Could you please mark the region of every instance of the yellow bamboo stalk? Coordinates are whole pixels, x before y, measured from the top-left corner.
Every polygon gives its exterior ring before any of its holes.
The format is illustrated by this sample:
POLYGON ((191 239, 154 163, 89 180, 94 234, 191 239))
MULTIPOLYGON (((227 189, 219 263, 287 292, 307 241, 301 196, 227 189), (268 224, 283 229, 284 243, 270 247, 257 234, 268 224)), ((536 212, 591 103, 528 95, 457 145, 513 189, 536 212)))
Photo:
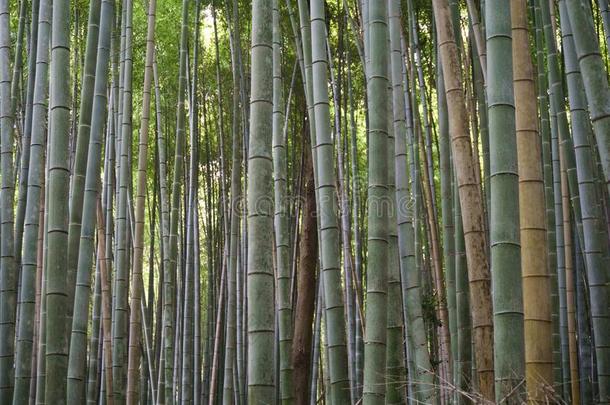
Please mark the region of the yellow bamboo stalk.
POLYGON ((552 355, 551 290, 546 253, 547 249, 546 234, 544 188, 541 157, 541 146, 538 131, 536 92, 534 80, 534 70, 530 55, 526 0, 512 0, 511 7, 514 89, 516 113, 515 112, 518 156, 520 220, 521 258, 523 289, 526 381, 530 403, 544 403, 547 387, 553 382, 552 355))

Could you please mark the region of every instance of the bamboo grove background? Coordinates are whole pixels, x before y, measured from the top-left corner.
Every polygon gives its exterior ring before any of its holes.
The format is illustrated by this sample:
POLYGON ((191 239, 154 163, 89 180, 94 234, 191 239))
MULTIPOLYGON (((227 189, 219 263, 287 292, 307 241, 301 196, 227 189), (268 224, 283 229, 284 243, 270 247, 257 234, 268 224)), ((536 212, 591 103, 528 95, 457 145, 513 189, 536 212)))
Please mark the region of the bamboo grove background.
POLYGON ((610 6, 607 0, 165 0, 0 0, 0 404, 262 404, 537 403, 610 404, 610 86, 610 6))

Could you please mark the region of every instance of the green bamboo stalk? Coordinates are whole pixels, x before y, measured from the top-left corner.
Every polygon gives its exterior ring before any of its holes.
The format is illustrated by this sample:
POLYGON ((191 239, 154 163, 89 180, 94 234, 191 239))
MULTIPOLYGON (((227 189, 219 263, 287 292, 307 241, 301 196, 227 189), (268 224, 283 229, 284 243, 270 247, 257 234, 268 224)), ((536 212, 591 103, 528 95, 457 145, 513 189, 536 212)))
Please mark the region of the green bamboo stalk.
MULTIPOLYGON (((394 99, 394 66, 392 62, 392 57, 398 58, 396 65, 397 81, 400 86, 402 72, 400 60, 401 56, 400 41, 400 23, 399 2, 388 0, 387 4, 388 12, 388 51, 387 55, 388 67, 387 111, 388 131, 387 154, 389 161, 387 166, 389 207, 388 220, 388 301, 394 305, 388 305, 387 310, 386 382, 387 387, 386 404, 401 404, 405 402, 406 394, 404 383, 406 374, 404 356, 404 327, 401 282, 398 223, 397 175, 395 158, 396 154, 396 137, 402 137, 403 146, 406 135, 404 120, 395 128, 394 99)), ((403 100, 402 85, 396 89, 398 99, 403 100)), ((401 109, 404 118, 404 104, 396 106, 401 109)))
MULTIPOLYGON (((161 124, 161 105, 157 64, 155 59, 153 66, 153 73, 155 84, 155 97, 157 128, 157 137, 158 159, 157 159, 159 183, 160 217, 160 231, 161 241, 160 245, 161 259, 161 269, 159 294, 162 304, 160 310, 159 323, 161 327, 161 336, 158 338, 165 343, 165 307, 167 304, 165 287, 169 271, 169 205, 167 191, 167 158, 165 133, 161 124)), ((163 404, 165 399, 165 378, 167 371, 165 360, 165 346, 161 346, 159 350, 158 372, 159 376, 158 389, 157 393, 158 397, 157 402, 163 404)))
MULTIPOLYGON (((599 46, 594 29, 592 17, 587 6, 578 1, 566 2, 566 12, 563 18, 568 18, 573 29, 572 34, 580 68, 590 115, 597 144, 599 155, 606 181, 606 186, 610 192, 610 118, 607 113, 610 109, 610 89, 606 76, 606 69, 599 50, 599 46)), ((610 332, 610 326, 608 286, 608 278, 601 268, 588 263, 587 268, 587 274, 589 281, 591 313, 596 355, 600 402, 610 401, 610 332)), ((595 249, 586 246, 587 242, 591 244, 596 242, 585 239, 585 249, 590 252, 595 249)), ((591 215, 588 211, 584 213, 588 223, 591 215)), ((587 237, 591 235, 595 230, 588 230, 587 237)), ((587 207, 587 209, 594 208, 596 204, 587 207)), ((592 226, 589 222, 587 229, 592 226)))
POLYGON ((240 121, 241 115, 239 109, 241 93, 240 83, 241 67, 237 49, 239 33, 237 26, 238 22, 237 6, 233 3, 232 24, 230 29, 231 41, 231 56, 233 87, 232 147, 231 185, 230 192, 230 229, 228 253, 227 293, 226 351, 224 363, 223 403, 228 404, 235 403, 236 394, 242 386, 236 380, 234 383, 234 374, 239 376, 239 369, 236 365, 236 359, 238 334, 242 332, 237 326, 238 318, 237 303, 239 298, 237 292, 238 287, 239 257, 240 216, 239 205, 242 187, 241 179, 242 173, 242 135, 240 121))
POLYGON ((174 386, 175 382, 173 376, 174 344, 174 290, 173 279, 176 273, 178 253, 178 225, 180 214, 180 191, 183 174, 185 139, 185 124, 186 119, 185 102, 187 87, 186 75, 187 67, 188 12, 189 6, 188 0, 183 0, 182 9, 182 20, 180 46, 180 55, 178 101, 177 122, 173 177, 171 199, 171 210, 170 214, 168 264, 164 279, 165 283, 164 290, 164 313, 163 317, 165 346, 164 350, 165 362, 165 403, 169 405, 174 404, 174 386))
MULTIPOLYGON (((88 311, 82 309, 88 309, 90 297, 90 278, 94 245, 94 240, 96 222, 95 209, 98 196, 100 165, 101 158, 104 126, 106 122, 107 111, 106 107, 107 99, 108 67, 110 46, 111 22, 113 18, 114 6, 113 1, 103 0, 101 7, 99 42, 96 46, 97 51, 94 88, 92 92, 92 112, 90 125, 86 130, 88 135, 87 167, 83 184, 82 219, 82 225, 78 226, 80 241, 78 251, 76 282, 74 305, 75 311, 71 326, 72 336, 70 343, 70 348, 68 382, 68 402, 84 402, 84 389, 86 374, 86 339, 88 324, 88 311)), ((75 232, 76 228, 71 229, 75 232)))
MULTIPOLYGON (((551 10, 548 4, 544 0, 541 4, 541 11, 547 45, 549 78, 551 93, 551 107, 557 117, 557 131, 562 154, 564 155, 567 174, 570 197, 580 243, 584 246, 580 202, 574 150, 572 145, 564 103, 564 96, 559 67, 556 45, 552 27, 551 10)), ((604 356, 610 353, 605 342, 609 335, 605 331, 608 320, 608 307, 605 303, 607 296, 605 275, 592 269, 587 269, 592 295, 591 300, 593 325, 594 333, 599 335, 595 342, 598 353, 598 373, 609 375, 607 368, 610 364, 604 356)), ((573 11, 585 20, 579 20, 578 29, 579 33, 588 31, 586 14, 582 15, 583 9, 572 10, 571 4, 567 14, 571 16, 573 11)), ((589 105, 594 131, 596 126, 603 125, 604 119, 599 120, 595 118, 600 112, 596 106, 589 105)), ((586 83, 592 77, 585 74, 583 78, 585 85, 585 92, 590 85, 586 83)), ((564 380, 568 372, 567 359, 564 359, 564 380)), ((604 92, 601 81, 597 84, 600 92, 604 92)), ((567 346, 567 338, 562 337, 562 345, 567 346)), ((598 146, 603 147, 603 139, 598 139, 598 146)), ((579 45, 575 36, 576 49, 579 53, 579 45)), ((559 228, 560 218, 556 218, 556 226, 559 228)), ((588 62, 581 66, 584 73, 584 65, 591 67, 588 62)), ((557 230, 557 237, 559 246, 559 229, 557 230)), ((595 44, 587 44, 586 46, 598 46, 595 44)), ((595 56, 590 60, 595 64, 595 56)), ((600 149, 600 158, 604 153, 600 149)), ((602 100, 598 106, 606 102, 602 100)), ((560 300, 565 298, 560 295, 560 300)), ((563 277, 560 271, 559 277, 563 277)))
MULTIPOLYGON (((363 370, 363 353, 362 300, 362 241, 359 218, 360 206, 360 194, 361 190, 358 172, 357 145, 357 134, 351 68, 347 68, 347 72, 350 132, 350 143, 349 152, 352 200, 351 220, 354 244, 354 278, 353 282, 355 289, 354 300, 356 304, 355 317, 354 346, 355 356, 354 360, 356 393, 356 397, 360 398, 362 392, 363 370)), ((349 67, 349 50, 347 53, 347 61, 349 67)))
POLYGON ((13 374, 14 346, 16 294, 16 279, 14 249, 14 206, 13 202, 14 194, 13 158, 14 114, 12 106, 11 89, 10 50, 11 46, 9 4, 9 0, 1 0, 0 5, 0 166, 2 174, 2 186, 0 190, 0 215, 2 219, 0 230, 2 237, 0 245, 0 305, 2 309, 0 316, 0 397, 5 398, 7 404, 12 401, 14 379, 13 374))
POLYGON ((248 216, 247 222, 248 232, 247 282, 248 322, 248 403, 255 405, 274 402, 275 388, 273 358, 275 336, 273 292, 274 286, 272 255, 272 237, 261 238, 260 235, 269 235, 273 232, 272 175, 272 92, 273 86, 272 13, 272 0, 254 0, 252 4, 252 29, 251 66, 252 72, 250 112, 250 135, 248 153, 248 185, 247 194, 248 216))
MULTIPOLYGON (((43 239, 42 248, 43 252, 41 270, 42 274, 41 278, 40 297, 40 301, 39 332, 38 339, 35 343, 37 352, 36 374, 35 387, 35 404, 45 404, 45 400, 46 360, 46 292, 47 279, 46 262, 45 258, 47 249, 46 245, 48 240, 46 232, 48 228, 48 212, 45 207, 45 211, 42 215, 44 224, 43 231, 43 239)), ((45 199, 44 206, 48 200, 48 195, 47 188, 44 186, 45 199)), ((47 166, 45 158, 45 169, 47 166)), ((49 146, 46 147, 48 152, 49 146)))
MULTIPOLYGON (((97 251, 100 258, 99 263, 100 269, 102 309, 103 349, 103 361, 102 374, 101 378, 103 382, 100 395, 103 396, 108 405, 113 405, 114 401, 113 386, 113 378, 112 368, 113 364, 112 355, 112 317, 110 285, 110 268, 109 268, 111 248, 106 245, 106 240, 109 239, 104 226, 109 223, 104 218, 101 201, 98 199, 96 208, 97 228, 97 251)), ((112 142, 107 143, 112 149, 112 142)), ((107 158, 105 163, 109 163, 107 158)))
MULTIPOLYGON (((593 123, 595 127, 594 111, 587 110, 586 97, 586 82, 580 70, 583 66, 582 61, 579 66, 577 57, 578 45, 575 41, 577 34, 572 29, 568 5, 565 1, 560 1, 561 24, 564 50, 565 65, 568 88, 576 162, 576 166, 582 210, 582 221, 584 236, 584 253, 591 292, 591 305, 602 309, 601 314, 604 314, 603 300, 607 300, 607 296, 604 292, 604 273, 599 271, 608 263, 607 256, 608 252, 606 234, 602 227, 603 218, 598 201, 596 185, 597 180, 594 155, 589 140, 594 138, 587 111, 591 111, 593 123)), ((607 386, 610 382, 610 377, 604 375, 608 373, 607 366, 603 363, 608 361, 608 351, 604 346, 601 350, 603 355, 597 359, 600 394, 600 399, 603 403, 603 393, 610 390, 607 386)), ((608 319, 594 319, 594 332, 597 324, 598 334, 607 335, 603 328, 608 319)))
POLYGON ((33 338, 34 332, 36 291, 35 286, 38 257, 39 215, 42 197, 42 184, 44 180, 44 166, 48 88, 48 69, 51 8, 48 0, 44 0, 39 3, 37 38, 35 84, 31 117, 30 162, 28 166, 27 197, 24 225, 20 299, 18 317, 20 321, 17 333, 15 380, 15 393, 13 399, 16 404, 26 401, 30 392, 32 362, 30 361, 36 343, 33 338))
POLYGON ((366 304, 365 354, 363 398, 363 404, 373 404, 385 400, 386 390, 385 383, 387 326, 388 238, 388 191, 387 187, 388 179, 387 159, 388 123, 387 99, 388 71, 387 61, 388 47, 387 4, 382 1, 367 2, 368 16, 369 47, 365 51, 370 61, 367 70, 367 89, 369 126, 368 199, 367 203, 368 211, 368 256, 366 304))
MULTIPOLYGON (((43 225, 42 243, 38 247, 42 252, 38 259, 38 266, 40 266, 41 277, 40 298, 39 330, 38 341, 36 342, 37 358, 36 370, 35 399, 35 404, 45 404, 46 363, 47 307, 46 293, 48 281, 47 254, 48 248, 48 230, 49 226, 47 205, 49 200, 49 194, 47 184, 49 165, 48 166, 49 158, 50 145, 47 141, 45 157, 45 174, 43 184, 44 199, 42 203, 44 211, 41 213, 43 225)), ((47 118, 49 111, 47 107, 47 118)))
MULTIPOLYGON (((341 249, 343 257, 344 296, 346 325, 347 344, 348 374, 351 399, 352 403, 356 402, 358 397, 356 384, 355 365, 355 330, 356 298, 354 282, 353 256, 351 250, 351 234, 350 213, 348 195, 347 177, 345 171, 345 161, 346 157, 345 146, 347 127, 347 108, 348 97, 342 97, 342 89, 345 84, 344 75, 344 57, 345 36, 344 21, 340 22, 339 31, 338 65, 335 73, 332 54, 328 34, 326 38, 333 103, 341 109, 334 114, 334 127, 337 150, 336 154, 338 189, 341 241, 341 249)), ((400 284, 398 263, 396 269, 398 288, 398 294, 400 294, 400 284)), ((402 327, 402 318, 399 306, 398 313, 402 327)), ((398 346, 402 347, 402 337, 398 342, 398 346)), ((398 261, 398 252, 395 257, 398 261)), ((403 364, 401 358, 399 365, 403 364)), ((391 96, 387 100, 392 101, 391 96)))
MULTIPOLYGON (((610 193, 610 88, 607 77, 607 69, 602 58, 597 34, 595 30, 589 4, 577 0, 567 3, 567 14, 574 28, 573 33, 575 48, 582 75, 591 119, 605 179, 606 187, 610 193)), ((602 357, 598 365, 598 372, 605 383, 600 383, 600 391, 601 399, 610 398, 610 349, 604 349, 597 355, 602 357)), ((600 317, 603 323, 600 327, 608 326, 607 313, 600 317)), ((610 338, 607 334, 598 336, 605 342, 610 338)), ((594 291, 598 282, 592 280, 594 291)), ((598 342, 603 346, 608 346, 607 343, 598 342)), ((609 308, 600 302, 600 307, 609 308)), ((599 318, 596 314, 593 318, 599 318)))
POLYGON ((566 293, 565 288, 565 259, 563 223, 562 213, 563 211, 561 195, 561 191, 559 153, 559 145, 558 136, 560 119, 558 116, 556 103, 552 99, 550 116, 551 122, 550 157, 552 166, 553 189, 554 213, 557 266, 555 269, 557 276, 558 290, 561 349, 562 385, 564 399, 570 397, 569 362, 567 324, 566 293))
MULTIPOLYGON (((27 70, 28 74, 26 99, 25 104, 25 116, 23 120, 22 153, 20 165, 19 182, 19 191, 15 223, 15 247, 16 263, 21 266, 23 237, 27 194, 27 182, 29 177, 30 155, 30 147, 32 130, 33 96, 34 98, 35 85, 38 39, 39 0, 33 0, 31 4, 31 14, 30 41, 27 59, 27 70)), ((18 63, 15 63, 15 67, 13 71, 13 84, 22 72, 16 69, 18 63)), ((13 93, 13 106, 17 102, 13 93)), ((26 2, 25 0, 21 6, 25 8, 26 2)), ((15 111, 17 107, 12 107, 15 111)), ((18 53, 15 58, 19 57, 18 53)))
MULTIPOLYGON (((581 254, 577 254, 576 269, 576 292, 577 316, 576 316, 578 332, 579 373, 582 380, 580 396, 582 403, 593 403, 593 390, 594 386, 592 376, 593 372, 592 361, 592 346, 589 325, 586 312, 585 281, 584 283, 585 273, 585 263, 581 254)), ((581 248, 578 244, 578 238, 575 238, 576 252, 581 252, 581 248)))
MULTIPOLYGON (((274 222, 277 282, 277 306, 279 350, 279 379, 280 399, 283 404, 291 404, 294 399, 294 392, 292 384, 292 362, 291 358, 292 346, 292 311, 290 290, 291 276, 289 265, 289 244, 287 206, 287 174, 286 147, 284 139, 283 127, 284 121, 282 93, 281 44, 280 18, 278 6, 278 0, 272 0, 273 14, 272 18, 273 30, 272 34, 273 44, 273 119, 272 123, 273 145, 274 190, 275 206, 274 222)), ((238 137, 237 132, 233 135, 238 137)))
POLYGON ((486 23, 488 63, 487 84, 491 171, 490 239, 491 247, 491 269, 494 280, 493 286, 494 318, 494 354, 496 401, 502 400, 508 396, 515 399, 520 397, 524 390, 520 383, 524 376, 523 295, 522 291, 519 228, 519 194, 516 139, 515 130, 515 111, 513 87, 502 85, 507 78, 513 77, 511 22, 511 10, 509 2, 492 0, 488 0, 485 18, 486 23))
MULTIPOLYGON (((411 358, 409 362, 409 383, 415 397, 424 403, 434 397, 436 391, 433 387, 434 377, 424 323, 420 282, 420 255, 416 254, 416 241, 419 237, 419 232, 415 231, 417 208, 415 204, 416 196, 419 191, 419 182, 413 181, 418 175, 416 148, 413 122, 416 118, 412 106, 407 75, 407 66, 402 62, 402 80, 401 89, 404 93, 406 136, 409 149, 410 160, 407 154, 407 145, 396 145, 397 183, 397 208, 399 231, 399 242, 401 265, 401 278, 403 297, 403 309, 407 331, 408 344, 406 350, 411 358)), ((401 34, 401 53, 404 58, 406 54, 404 38, 401 34)), ((405 142, 404 138, 396 138, 396 141, 405 142)))
POLYGON ((561 183, 562 213, 564 240, 565 264, 565 279, 568 345, 569 371, 571 392, 569 397, 574 405, 580 405, 580 384, 578 372, 577 360, 575 313, 574 286, 574 258, 572 244, 573 244, 572 231, 570 223, 570 214, 569 195, 565 165, 565 158, 560 151, 561 183))
MULTIPOLYGON (((132 24, 133 14, 133 0, 124 0, 123 7, 125 14, 125 24, 123 28, 125 39, 125 50, 123 60, 123 89, 122 96, 120 134, 121 139, 119 151, 118 168, 118 189, 116 223, 116 257, 114 285, 113 325, 113 391, 116 402, 120 403, 125 400, 125 391, 128 336, 128 305, 129 271, 128 266, 130 246, 128 215, 128 198, 131 168, 130 160, 132 141, 132 76, 133 72, 132 47, 133 28, 132 24)), ((139 307, 131 310, 139 312, 139 307)))
MULTIPOLYGON (((199 273, 200 265, 198 190, 199 186, 199 139, 200 135, 199 94, 199 67, 201 12, 201 1, 197 0, 195 4, 195 34, 193 62, 193 77, 191 81, 191 101, 192 109, 189 123, 190 131, 190 144, 189 193, 191 216, 191 240, 187 240, 187 269, 190 265, 192 276, 193 301, 192 305, 193 311, 192 353, 190 353, 192 364, 192 373, 186 373, 190 384, 185 384, 185 389, 192 389, 192 404, 199 405, 201 398, 201 380, 200 376, 201 368, 201 280, 199 273)), ((184 360, 185 366, 188 361, 184 360)))
MULTIPOLYGON (((31 361, 31 381, 29 393, 29 399, 30 403, 35 403, 36 399, 36 391, 37 387, 36 383, 37 373, 36 369, 39 359, 40 359, 37 347, 41 333, 40 326, 41 311, 43 299, 42 300, 43 268, 43 258, 44 226, 39 226, 38 237, 38 244, 37 248, 38 252, 38 260, 36 268, 35 293, 35 307, 34 320, 33 347, 31 361)), ((41 201, 41 204, 39 212, 39 222, 41 225, 44 221, 44 201, 41 201)), ((41 194, 44 195, 44 189, 41 194)))
POLYGON ((334 149, 330 131, 330 118, 327 77, 328 63, 326 41, 326 20, 323 0, 313 0, 311 4, 311 33, 313 102, 315 118, 316 149, 318 173, 317 192, 319 212, 320 240, 325 242, 320 244, 320 252, 325 299, 326 338, 328 345, 330 389, 333 403, 349 403, 349 387, 343 296, 341 281, 339 226, 337 211, 336 177, 334 167, 334 149))
POLYGON ((393 101, 395 157, 396 189, 396 218, 398 226, 398 249, 399 253, 403 301, 402 309, 409 334, 409 346, 414 354, 416 366, 415 375, 410 375, 409 379, 414 388, 413 396, 420 401, 426 401, 431 400, 434 390, 430 390, 433 380, 433 376, 422 322, 421 307, 421 301, 418 276, 414 263, 415 259, 414 246, 413 215, 411 204, 412 200, 409 194, 409 182, 406 139, 413 140, 413 131, 410 118, 411 112, 409 97, 404 97, 403 71, 405 67, 402 59, 403 53, 400 34, 401 30, 399 8, 399 3, 395 1, 389 3, 389 28, 391 52, 392 97, 393 101), (407 111, 410 117, 404 116, 407 111))
POLYGON ((67 258, 69 171, 70 80, 70 0, 55 0, 53 6, 50 70, 50 102, 48 172, 48 228, 47 232, 48 244, 46 255, 47 276, 46 291, 47 316, 46 323, 46 365, 45 402, 49 404, 64 403, 66 396, 66 381, 68 357, 68 340, 66 324, 66 316, 69 307, 68 296, 67 275, 65 269, 67 258))
POLYGON ((101 319, 102 315, 101 306, 101 285, 99 260, 97 260, 96 265, 94 278, 92 314, 91 331, 87 354, 87 378, 85 384, 85 393, 82 397, 86 398, 87 404, 92 404, 100 386, 101 380, 98 370, 98 360, 102 358, 100 350, 103 344, 101 319))
MULTIPOLYGON (((84 312, 89 306, 78 307, 74 306, 75 283, 76 279, 83 209, 83 198, 87 161, 87 155, 89 143, 94 95, 94 88, 96 72, 96 64, 100 23, 100 0, 92 0, 89 5, 89 12, 84 66, 83 66, 79 113, 78 131, 76 137, 76 149, 72 168, 70 189, 67 272, 69 309, 68 322, 72 323, 73 311, 79 311, 84 312)), ((84 391, 80 389, 79 393, 84 391)))

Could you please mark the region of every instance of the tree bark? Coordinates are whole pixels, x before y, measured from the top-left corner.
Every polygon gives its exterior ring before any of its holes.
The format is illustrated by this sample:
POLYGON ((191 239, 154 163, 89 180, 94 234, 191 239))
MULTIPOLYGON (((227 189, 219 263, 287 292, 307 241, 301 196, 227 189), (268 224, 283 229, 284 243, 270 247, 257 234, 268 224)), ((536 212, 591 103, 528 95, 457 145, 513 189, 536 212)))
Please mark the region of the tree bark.
MULTIPOLYGON (((296 302, 292 353, 293 373, 293 386, 296 405, 309 405, 308 393, 309 375, 311 366, 312 328, 316 290, 316 270, 318 254, 318 248, 315 191, 311 152, 308 140, 303 145, 303 195, 304 203, 302 211, 302 225, 299 237, 299 255, 297 267, 297 298, 296 302)), ((304 139, 308 139, 308 134, 304 131, 304 139)))

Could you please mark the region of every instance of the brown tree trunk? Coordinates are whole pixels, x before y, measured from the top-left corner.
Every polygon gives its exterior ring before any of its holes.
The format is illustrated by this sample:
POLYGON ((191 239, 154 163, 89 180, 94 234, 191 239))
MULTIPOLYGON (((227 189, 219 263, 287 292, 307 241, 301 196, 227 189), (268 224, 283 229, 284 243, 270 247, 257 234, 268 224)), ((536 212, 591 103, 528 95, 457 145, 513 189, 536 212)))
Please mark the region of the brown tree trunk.
POLYGON ((316 205, 314 179, 311 151, 306 133, 305 132, 303 148, 304 152, 303 169, 303 192, 304 204, 302 212, 302 224, 299 239, 299 255, 297 267, 297 298, 295 312, 295 319, 292 354, 292 360, 294 369, 293 376, 293 382, 296 404, 301 405, 309 404, 309 376, 311 363, 312 329, 316 288, 316 269, 318 258, 318 239, 316 213, 316 205))

